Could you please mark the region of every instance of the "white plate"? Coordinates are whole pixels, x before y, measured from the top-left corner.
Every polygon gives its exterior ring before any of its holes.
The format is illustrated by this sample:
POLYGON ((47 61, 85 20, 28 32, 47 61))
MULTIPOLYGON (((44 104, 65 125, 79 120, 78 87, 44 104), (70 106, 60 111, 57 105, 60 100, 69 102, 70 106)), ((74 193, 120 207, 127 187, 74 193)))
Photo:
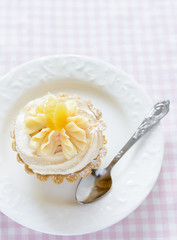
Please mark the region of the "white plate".
POLYGON ((34 176, 30 176, 25 173, 22 166, 16 160, 16 155, 11 149, 11 141, 9 134, 13 119, 27 102, 48 92, 56 93, 59 92, 75 93, 86 99, 91 99, 96 107, 100 108, 103 113, 103 118, 107 124, 107 128, 106 133, 108 153, 104 159, 102 166, 106 166, 132 134, 141 121, 148 112, 152 105, 151 101, 139 85, 126 74, 112 65, 99 60, 82 56, 65 56, 53 56, 41 58, 27 63, 14 69, 3 78, 0 83, 0 198, 0 210, 10 218, 19 223, 32 229, 47 233, 62 235, 71 235, 88 233, 103 229, 123 219, 141 204, 152 188, 158 176, 161 166, 163 154, 163 137, 160 124, 156 127, 135 145, 122 159, 113 170, 113 187, 111 192, 104 198, 92 204, 86 205, 80 205, 76 203, 74 196, 76 186, 78 182, 72 184, 65 182, 60 185, 56 185, 50 182, 43 183, 37 180, 34 176))

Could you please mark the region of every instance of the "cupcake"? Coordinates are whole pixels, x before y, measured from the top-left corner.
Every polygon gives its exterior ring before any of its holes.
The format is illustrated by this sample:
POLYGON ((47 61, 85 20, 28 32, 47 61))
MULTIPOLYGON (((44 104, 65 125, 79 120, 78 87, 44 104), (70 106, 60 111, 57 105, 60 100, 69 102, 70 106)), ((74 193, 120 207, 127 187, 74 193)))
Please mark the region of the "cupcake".
POLYGON ((17 152, 17 161, 25 165, 25 171, 30 174, 35 174, 38 179, 42 181, 46 181, 50 179, 55 183, 62 183, 65 177, 68 182, 75 182, 79 177, 86 177, 90 175, 92 169, 96 169, 100 167, 102 157, 106 155, 106 150, 105 146, 106 142, 103 132, 105 129, 105 124, 101 118, 102 114, 100 110, 94 108, 90 101, 86 101, 75 95, 60 94, 54 95, 50 93, 42 97, 29 102, 21 111, 14 122, 14 128, 11 134, 12 140, 12 149, 17 152))

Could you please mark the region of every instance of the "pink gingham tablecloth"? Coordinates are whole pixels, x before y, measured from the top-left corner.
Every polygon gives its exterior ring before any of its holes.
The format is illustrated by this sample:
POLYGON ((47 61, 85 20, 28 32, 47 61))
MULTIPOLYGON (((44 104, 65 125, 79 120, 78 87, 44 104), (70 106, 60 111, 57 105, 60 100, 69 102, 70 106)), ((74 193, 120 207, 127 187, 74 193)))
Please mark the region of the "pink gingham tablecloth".
POLYGON ((19 240, 23 239, 44 240, 93 240, 97 239, 102 240, 124 239, 129 240, 151 240, 155 239, 172 240, 177 239, 177 131, 176 127, 177 121, 177 29, 177 0, 172 0, 51 0, 0 0, 0 77, 15 66, 37 57, 54 54, 68 53, 81 54, 100 58, 120 67, 135 78, 144 88, 154 101, 168 97, 171 101, 171 112, 163 121, 165 140, 165 154, 162 169, 155 187, 140 207, 122 221, 104 230, 90 234, 78 236, 57 236, 40 233, 26 228, 14 222, 1 213, 0 218, 0 240, 19 240))

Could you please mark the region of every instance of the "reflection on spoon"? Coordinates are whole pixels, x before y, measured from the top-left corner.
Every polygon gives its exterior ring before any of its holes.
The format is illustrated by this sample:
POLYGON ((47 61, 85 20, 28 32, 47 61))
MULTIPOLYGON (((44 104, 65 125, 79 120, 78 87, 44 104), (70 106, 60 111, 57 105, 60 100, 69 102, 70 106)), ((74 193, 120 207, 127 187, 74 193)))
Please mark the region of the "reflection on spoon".
POLYGON ((106 178, 105 171, 105 169, 98 169, 96 170, 92 170, 92 173, 89 177, 81 179, 79 186, 78 184, 77 193, 77 201, 80 203, 88 203, 93 201, 93 198, 95 201, 98 197, 99 198, 108 192, 112 185, 112 180, 109 174, 106 178), (103 178, 100 176, 104 176, 103 178))

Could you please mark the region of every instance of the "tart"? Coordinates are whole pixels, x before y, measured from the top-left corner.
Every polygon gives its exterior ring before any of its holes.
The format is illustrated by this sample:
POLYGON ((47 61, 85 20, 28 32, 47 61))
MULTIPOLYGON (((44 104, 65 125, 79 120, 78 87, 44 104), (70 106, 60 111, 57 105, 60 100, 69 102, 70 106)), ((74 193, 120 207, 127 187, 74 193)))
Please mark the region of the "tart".
POLYGON ((17 161, 24 164, 24 168, 27 173, 36 175, 37 179, 44 181, 50 179, 55 183, 62 183, 65 178, 69 182, 74 182, 80 177, 86 177, 90 175, 92 169, 96 169, 100 167, 102 157, 106 155, 106 150, 105 146, 106 142, 103 132, 106 126, 102 119, 102 115, 101 111, 95 108, 90 101, 87 101, 75 95, 67 96, 69 95, 63 93, 55 95, 50 93, 26 104, 17 117, 14 122, 14 127, 11 133, 12 140, 12 149, 17 152, 17 161))

